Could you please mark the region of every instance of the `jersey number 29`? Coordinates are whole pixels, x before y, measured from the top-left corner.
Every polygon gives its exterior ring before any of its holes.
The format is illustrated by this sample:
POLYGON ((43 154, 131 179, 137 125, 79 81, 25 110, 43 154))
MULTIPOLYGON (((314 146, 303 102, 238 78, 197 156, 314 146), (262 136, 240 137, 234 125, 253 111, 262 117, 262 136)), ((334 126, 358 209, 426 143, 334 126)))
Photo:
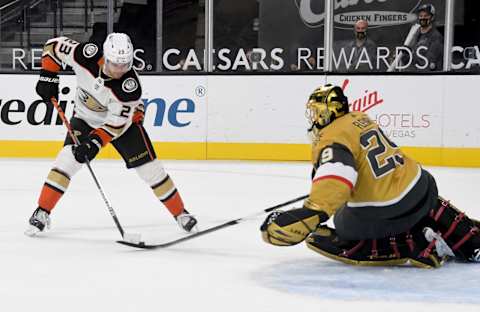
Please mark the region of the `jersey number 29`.
POLYGON ((404 165, 404 160, 398 152, 398 147, 386 137, 380 129, 371 129, 360 136, 360 143, 362 148, 367 150, 367 158, 375 178, 380 178, 394 170, 397 165, 404 165), (383 155, 387 156, 382 159, 379 159, 383 155))

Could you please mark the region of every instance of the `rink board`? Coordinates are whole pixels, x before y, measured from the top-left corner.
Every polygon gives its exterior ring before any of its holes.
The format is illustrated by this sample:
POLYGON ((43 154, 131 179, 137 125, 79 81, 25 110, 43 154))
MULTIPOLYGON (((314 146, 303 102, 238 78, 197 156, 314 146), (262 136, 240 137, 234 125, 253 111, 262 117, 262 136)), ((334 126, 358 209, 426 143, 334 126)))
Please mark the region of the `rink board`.
MULTIPOLYGON (((352 109, 366 112, 381 125, 387 135, 410 155, 429 165, 468 166, 480 166, 480 128, 477 121, 477 116, 480 110, 474 103, 480 76, 337 76, 289 75, 273 76, 261 75, 239 76, 142 76, 143 90, 142 100, 147 106, 145 126, 161 159, 241 159, 264 160, 310 160, 309 138, 306 134, 305 103, 311 91, 317 86, 326 82, 341 85, 345 90, 352 109)), ((0 101, 0 157, 54 157, 60 148, 66 131, 56 113, 47 110, 34 91, 37 75, 0 75, 3 86, 0 101)), ((65 74, 61 79, 61 100, 66 106, 66 115, 71 115, 73 107, 75 76, 65 74)), ((117 153, 110 147, 101 152, 100 158, 118 158, 117 153)))

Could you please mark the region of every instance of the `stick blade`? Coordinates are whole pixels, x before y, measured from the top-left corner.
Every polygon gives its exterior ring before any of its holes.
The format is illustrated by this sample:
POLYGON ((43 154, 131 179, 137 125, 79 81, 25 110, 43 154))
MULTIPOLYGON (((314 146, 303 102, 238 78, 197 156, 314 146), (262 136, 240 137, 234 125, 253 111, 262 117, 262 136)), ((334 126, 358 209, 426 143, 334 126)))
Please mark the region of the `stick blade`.
POLYGON ((128 246, 143 249, 153 249, 158 247, 154 245, 149 245, 142 241, 134 242, 123 240, 118 240, 117 243, 128 246))

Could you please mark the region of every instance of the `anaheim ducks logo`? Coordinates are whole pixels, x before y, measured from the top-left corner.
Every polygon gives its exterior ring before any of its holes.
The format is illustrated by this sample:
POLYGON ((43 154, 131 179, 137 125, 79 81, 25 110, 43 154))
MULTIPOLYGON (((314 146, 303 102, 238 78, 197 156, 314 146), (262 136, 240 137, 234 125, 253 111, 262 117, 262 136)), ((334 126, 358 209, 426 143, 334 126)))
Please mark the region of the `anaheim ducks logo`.
POLYGON ((93 57, 98 51, 98 47, 94 44, 92 43, 88 43, 90 44, 86 44, 83 49, 83 53, 84 57, 89 58, 93 57))
POLYGON ((122 90, 125 92, 130 93, 134 91, 138 88, 138 84, 134 78, 127 78, 122 84, 122 90))
POLYGON ((89 109, 96 112, 103 112, 107 111, 107 107, 104 106, 97 100, 91 95, 87 92, 83 90, 80 90, 79 94, 79 98, 82 104, 88 108, 89 109))

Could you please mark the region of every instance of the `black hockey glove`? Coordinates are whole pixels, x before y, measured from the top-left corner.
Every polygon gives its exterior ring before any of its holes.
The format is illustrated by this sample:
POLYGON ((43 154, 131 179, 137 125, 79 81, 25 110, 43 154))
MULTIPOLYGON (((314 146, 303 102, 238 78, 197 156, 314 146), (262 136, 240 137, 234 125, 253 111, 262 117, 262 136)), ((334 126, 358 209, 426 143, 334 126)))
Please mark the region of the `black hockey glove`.
POLYGON ((42 69, 40 73, 40 76, 36 86, 36 91, 39 96, 48 104, 50 103, 52 97, 58 100, 59 88, 59 77, 57 73, 52 72, 42 69))
POLYGON ((76 160, 80 163, 85 163, 87 158, 89 162, 94 159, 98 153, 102 146, 102 140, 98 135, 94 134, 90 134, 87 139, 77 146, 73 146, 72 151, 76 160))

